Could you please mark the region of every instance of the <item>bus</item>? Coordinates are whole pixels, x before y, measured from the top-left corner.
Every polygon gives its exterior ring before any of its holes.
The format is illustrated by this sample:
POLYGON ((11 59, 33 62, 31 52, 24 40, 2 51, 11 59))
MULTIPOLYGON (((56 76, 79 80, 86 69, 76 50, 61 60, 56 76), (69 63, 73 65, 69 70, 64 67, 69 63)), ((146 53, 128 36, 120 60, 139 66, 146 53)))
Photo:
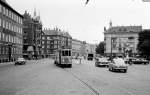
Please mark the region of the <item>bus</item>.
POLYGON ((64 67, 70 67, 71 69, 72 65, 72 54, 71 49, 59 49, 61 50, 57 50, 55 53, 54 65, 55 63, 57 66, 64 67))

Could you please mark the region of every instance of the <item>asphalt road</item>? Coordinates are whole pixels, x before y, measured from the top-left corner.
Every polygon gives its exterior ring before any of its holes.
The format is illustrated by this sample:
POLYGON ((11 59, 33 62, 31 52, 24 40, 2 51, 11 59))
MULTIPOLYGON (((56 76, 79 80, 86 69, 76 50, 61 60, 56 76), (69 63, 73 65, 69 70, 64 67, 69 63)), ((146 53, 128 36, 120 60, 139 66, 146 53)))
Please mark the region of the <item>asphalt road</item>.
POLYGON ((12 64, 4 66, 0 66, 0 95, 150 95, 150 65, 135 65, 129 66, 127 73, 112 72, 108 71, 108 68, 95 67, 93 61, 83 61, 80 65, 77 60, 76 62, 74 59, 73 63, 73 67, 71 68, 67 68, 63 69, 58 67, 53 64, 53 60, 49 59, 41 59, 43 60, 29 61, 28 61, 26 65, 23 65, 15 66, 12 64))

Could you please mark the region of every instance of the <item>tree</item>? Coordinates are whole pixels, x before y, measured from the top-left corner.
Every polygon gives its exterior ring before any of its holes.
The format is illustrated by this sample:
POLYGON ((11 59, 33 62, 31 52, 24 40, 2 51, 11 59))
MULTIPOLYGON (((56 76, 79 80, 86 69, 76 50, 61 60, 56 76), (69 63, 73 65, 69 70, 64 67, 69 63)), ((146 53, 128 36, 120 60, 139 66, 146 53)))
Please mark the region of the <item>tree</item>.
POLYGON ((150 57, 150 30, 143 30, 143 31, 139 33, 139 40, 138 38, 139 42, 137 48, 140 55, 140 56, 144 57, 148 57, 146 58, 150 57))
POLYGON ((104 45, 105 45, 104 41, 100 42, 96 47, 96 53, 102 55, 104 55, 104 45))

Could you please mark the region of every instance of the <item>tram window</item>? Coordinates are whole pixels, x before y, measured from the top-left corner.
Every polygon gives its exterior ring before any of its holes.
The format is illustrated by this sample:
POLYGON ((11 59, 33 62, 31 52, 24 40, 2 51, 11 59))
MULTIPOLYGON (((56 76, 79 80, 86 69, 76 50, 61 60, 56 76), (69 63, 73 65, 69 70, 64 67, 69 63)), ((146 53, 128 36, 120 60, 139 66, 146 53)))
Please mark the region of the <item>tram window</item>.
POLYGON ((65 51, 62 51, 62 56, 65 56, 65 51))
POLYGON ((71 56, 71 51, 62 51, 62 56, 71 56))
POLYGON ((71 55, 71 51, 68 51, 69 55, 70 57, 71 55))

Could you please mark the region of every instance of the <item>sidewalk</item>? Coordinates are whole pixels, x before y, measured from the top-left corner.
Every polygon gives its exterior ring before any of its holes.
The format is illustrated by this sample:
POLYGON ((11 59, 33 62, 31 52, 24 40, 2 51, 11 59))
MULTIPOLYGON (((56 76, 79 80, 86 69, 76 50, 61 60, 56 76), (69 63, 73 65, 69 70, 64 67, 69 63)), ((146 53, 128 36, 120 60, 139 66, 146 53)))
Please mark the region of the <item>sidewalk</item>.
MULTIPOLYGON (((5 66, 15 64, 15 61, 11 62, 6 62, 0 63, 0 67, 3 66, 5 66)), ((38 60, 26 60, 27 65, 29 63, 34 63, 38 61, 38 60)), ((40 60, 42 59, 38 59, 40 60)))
POLYGON ((10 65, 15 63, 13 62, 2 62, 4 63, 0 63, 0 68, 1 66, 5 66, 10 65))

